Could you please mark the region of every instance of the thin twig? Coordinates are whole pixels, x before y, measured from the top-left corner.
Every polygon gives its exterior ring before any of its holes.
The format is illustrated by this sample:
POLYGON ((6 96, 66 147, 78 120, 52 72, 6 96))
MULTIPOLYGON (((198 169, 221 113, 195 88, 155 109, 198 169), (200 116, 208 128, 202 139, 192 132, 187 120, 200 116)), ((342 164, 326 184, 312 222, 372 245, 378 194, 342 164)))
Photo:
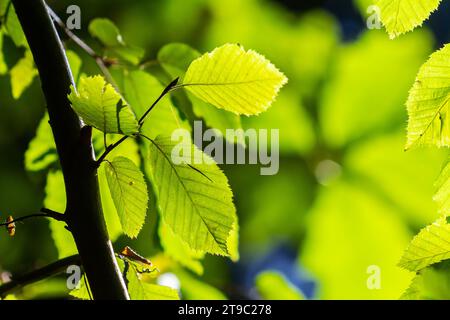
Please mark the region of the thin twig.
POLYGON ((95 60, 98 66, 111 85, 118 91, 118 87, 109 71, 107 66, 103 58, 98 54, 92 48, 76 35, 69 29, 58 15, 48 6, 47 7, 48 11, 51 17, 70 39, 74 41, 79 47, 95 60))
POLYGON ((21 221, 31 218, 40 217, 52 218, 59 221, 65 221, 65 217, 63 214, 47 209, 43 208, 40 213, 32 214, 20 217, 8 222, 2 223, 0 223, 0 227, 3 226, 7 226, 10 224, 21 221))
POLYGON ((140 127, 142 127, 146 117, 149 113, 164 96, 175 89, 179 79, 178 77, 172 81, 163 91, 161 94, 147 110, 141 117, 138 122, 140 127))
POLYGON ((17 289, 29 284, 39 281, 62 272, 70 265, 81 265, 81 260, 79 255, 73 255, 60 260, 46 266, 42 268, 35 270, 23 275, 15 277, 10 281, 0 286, 0 297, 3 298, 10 292, 17 289))
MULTIPOLYGON (((178 78, 177 78, 171 82, 163 91, 160 95, 152 104, 141 117, 138 121, 139 126, 139 130, 143 125, 147 116, 151 111, 164 96, 177 88, 176 84, 178 83, 178 78)), ((105 160, 106 156, 117 147, 130 137, 131 136, 124 136, 119 140, 111 145, 107 146, 104 152, 99 158, 96 162, 98 167, 100 166, 101 162, 105 160)))
POLYGON ((104 161, 107 155, 122 143, 131 136, 123 136, 122 138, 113 144, 108 146, 103 153, 96 162, 97 163, 97 167, 99 167, 102 161, 104 161))

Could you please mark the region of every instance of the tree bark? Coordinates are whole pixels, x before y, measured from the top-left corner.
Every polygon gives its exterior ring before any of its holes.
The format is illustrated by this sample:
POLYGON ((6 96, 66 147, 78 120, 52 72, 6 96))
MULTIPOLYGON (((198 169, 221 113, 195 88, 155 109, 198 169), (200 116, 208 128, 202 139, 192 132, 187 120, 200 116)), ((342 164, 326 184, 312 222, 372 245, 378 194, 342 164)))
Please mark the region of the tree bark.
POLYGON ((91 127, 83 127, 78 117, 73 111, 67 97, 71 87, 74 83, 64 50, 54 25, 48 13, 46 5, 43 0, 11 0, 23 29, 40 75, 41 86, 45 97, 51 125, 64 177, 67 199, 66 215, 67 223, 76 243, 83 266, 87 276, 94 299, 130 299, 125 284, 120 272, 107 231, 100 200, 96 165, 91 140, 91 127))

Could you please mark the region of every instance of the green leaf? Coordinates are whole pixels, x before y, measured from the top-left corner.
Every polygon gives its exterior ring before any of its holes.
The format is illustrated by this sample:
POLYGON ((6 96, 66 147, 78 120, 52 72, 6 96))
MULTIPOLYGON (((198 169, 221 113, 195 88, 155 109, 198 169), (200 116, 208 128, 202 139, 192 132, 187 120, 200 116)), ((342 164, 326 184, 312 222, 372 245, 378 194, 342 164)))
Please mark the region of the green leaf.
POLYGON ((261 55, 251 50, 245 51, 241 46, 234 44, 226 44, 210 52, 205 54, 191 63, 183 80, 183 86, 199 98, 219 108, 239 114, 252 115, 258 114, 266 110, 274 100, 280 89, 288 80, 277 68, 261 55))
MULTIPOLYGON (((44 207, 63 213, 66 208, 66 197, 64 181, 62 172, 58 170, 59 171, 50 171, 47 177, 47 181, 45 189, 46 196, 44 200, 44 207)), ((51 232, 58 254, 58 258, 63 258, 77 253, 77 249, 71 233, 64 227, 65 225, 59 221, 52 219, 49 220, 49 225, 51 232)))
POLYGON ((450 215, 450 162, 448 159, 435 183, 437 189, 436 193, 433 197, 433 200, 437 202, 438 206, 439 213, 443 215, 450 215))
POLYGON ((258 274, 255 281, 258 292, 261 297, 266 300, 304 300, 304 297, 302 293, 290 283, 279 273, 275 271, 265 271, 258 274))
POLYGON ((232 199, 232 194, 226 177, 216 164, 199 150, 189 141, 184 140, 178 144, 172 141, 170 137, 158 136, 150 146, 149 155, 152 178, 157 194, 159 207, 165 221, 172 230, 194 250, 229 256, 234 254, 230 243, 232 231, 237 223, 235 209, 232 199), (206 159, 200 165, 201 159, 206 159), (176 145, 178 149, 173 150, 176 145))
POLYGON ((160 63, 163 67, 169 74, 172 78, 180 77, 184 76, 184 75, 192 61, 196 59, 202 55, 196 50, 185 44, 181 43, 170 43, 161 48, 158 53, 157 58, 160 63))
POLYGON ((225 294, 220 291, 220 290, 205 282, 200 280, 184 270, 180 269, 175 272, 181 284, 181 288, 180 288, 183 301, 184 300, 226 300, 227 298, 225 294))
POLYGON ((115 24, 108 19, 104 18, 96 18, 90 22, 88 29, 91 35, 96 38, 106 47, 107 51, 107 55, 117 56, 133 64, 138 64, 142 58, 144 54, 144 50, 140 48, 129 46, 125 43, 121 34, 119 30, 115 24))
POLYGON ((104 18, 96 18, 90 22, 88 28, 89 32, 92 36, 96 38, 105 46, 112 47, 124 45, 124 42, 119 30, 113 22, 108 19, 104 18))
POLYGON ((78 299, 86 300, 90 300, 91 298, 89 293, 90 288, 87 288, 89 287, 85 285, 88 284, 89 286, 87 278, 85 274, 84 273, 79 281, 79 287, 74 289, 69 292, 70 295, 78 299))
POLYGON ((31 141, 25 154, 25 166, 26 170, 31 171, 37 171, 42 170, 46 168, 57 161, 58 157, 52 131, 49 122, 49 117, 47 113, 46 113, 39 123, 36 133, 36 135, 31 141))
MULTIPOLYGON (((104 170, 99 170, 98 175, 103 211, 108 231, 111 241, 114 241, 122 234, 120 224, 108 187, 104 170)), ((49 171, 47 178, 47 183, 45 189, 46 196, 44 202, 44 207, 49 208, 61 213, 65 211, 66 203, 66 198, 64 181, 63 176, 61 171, 49 171)), ((51 232, 58 254, 59 259, 77 253, 77 249, 71 234, 65 227, 64 223, 52 219, 49 220, 49 225, 51 232)), ((126 147, 126 143, 124 143, 122 147, 126 147)), ((116 151, 115 149, 112 153, 116 151)))
POLYGON ((400 298, 406 300, 450 300, 450 274, 448 271, 448 264, 445 268, 426 268, 422 270, 415 276, 410 285, 400 298))
POLYGON ((124 233, 133 238, 137 237, 144 223, 147 210, 148 200, 147 186, 142 173, 134 163, 134 162, 124 157, 117 157, 112 161, 105 161, 105 167, 106 175, 109 187, 124 233))
POLYGON ((70 50, 66 50, 66 54, 72 73, 73 78, 76 84, 78 81, 78 80, 80 73, 82 63, 81 59, 75 52, 70 50))
POLYGON ((128 288, 131 299, 136 300, 179 300, 179 297, 177 291, 169 287, 144 282, 140 279, 138 274, 130 266, 130 270, 127 272, 128 288))
POLYGON ((0 75, 5 75, 8 70, 8 68, 4 60, 3 47, 3 42, 4 34, 0 27, 0 75))
POLYGON ((306 268, 320 284, 316 298, 321 299, 397 299, 408 285, 412 278, 411 273, 396 266, 399 257, 408 243, 410 237, 409 229, 392 204, 385 201, 365 185, 353 180, 351 184, 347 176, 344 181, 338 181, 330 187, 322 188, 315 201, 314 207, 308 214, 305 227, 307 231, 300 250, 302 267, 306 268), (378 266, 381 271, 381 288, 377 290, 368 290, 367 282, 372 274, 367 272, 370 265, 378 266), (330 261, 329 265, 323 261, 330 261))
POLYGON ((405 251, 399 263, 399 266, 412 271, 417 271, 436 263, 450 258, 450 224, 448 224, 445 217, 442 217, 432 224, 423 229, 414 237, 409 246, 405 251))
POLYGON ((439 147, 450 145, 450 125, 448 117, 450 93, 450 78, 448 77, 450 65, 450 45, 446 45, 444 48, 432 54, 430 58, 421 68, 409 96, 407 103, 407 107, 409 116, 407 141, 406 148, 408 149, 416 145, 435 145, 439 147))
POLYGON ((18 99, 22 94, 27 87, 31 84, 34 78, 38 73, 34 66, 34 61, 31 52, 27 50, 24 57, 18 61, 16 65, 10 70, 12 93, 14 99, 18 99))
POLYGON ((7 32, 7 33, 11 38, 16 46, 19 47, 23 46, 26 47, 28 46, 27 41, 22 29, 21 25, 19 21, 13 5, 10 5, 7 12, 5 28, 7 32))
MULTIPOLYGON (((125 97, 133 110, 139 118, 150 106, 160 95, 163 92, 164 88, 156 78, 144 71, 140 70, 125 72, 123 78, 123 89, 125 97)), ((160 134, 164 134, 171 135, 173 131, 179 128, 190 128, 186 122, 181 120, 179 113, 168 98, 164 98, 151 110, 151 115, 146 120, 141 130, 147 137, 154 138, 160 134)))
MULTIPOLYGON (((166 71, 174 78, 177 77, 183 77, 185 73, 192 61, 200 57, 200 53, 186 44, 178 43, 173 43, 165 46, 158 52, 158 60, 166 71)), ((203 118, 205 121, 207 126, 218 130, 221 135, 225 136, 226 129, 241 129, 242 127, 239 116, 221 109, 216 108, 191 94, 189 94, 188 97, 192 104, 192 108, 195 116, 203 118)), ((245 141, 236 141, 241 144, 245 146, 245 141)), ((234 143, 235 141, 228 141, 234 143)))
MULTIPOLYGON (((241 120, 239 116, 235 114, 216 108, 210 104, 203 101, 191 95, 187 95, 192 102, 193 106, 193 110, 195 115, 204 119, 207 126, 214 129, 218 130, 221 135, 226 139, 226 129, 242 129, 241 120)), ((240 143, 241 145, 245 145, 245 139, 238 139, 237 141, 229 140, 230 143, 240 143)))
POLYGON ((393 38, 410 31, 416 27, 422 25, 425 20, 429 17, 432 12, 436 10, 442 0, 379 0, 374 3, 380 7, 381 15, 381 20, 385 26, 391 38, 393 38))
POLYGON ((127 135, 131 135, 139 132, 138 123, 135 116, 129 106, 127 106, 121 97, 109 83, 108 85, 102 76, 96 76, 92 77, 81 77, 78 89, 78 93, 72 86, 70 95, 68 96, 73 108, 86 124, 96 128, 101 131, 107 133, 119 133, 127 135))
MULTIPOLYGON (((401 106, 405 103, 408 93, 420 67, 432 50, 432 40, 428 32, 423 29, 393 41, 388 39, 383 32, 370 31, 363 33, 357 41, 346 44, 335 49, 333 66, 324 83, 324 89, 319 100, 319 113, 321 130, 327 144, 334 148, 342 148, 358 140, 384 132, 388 132, 390 128, 397 128, 399 123, 404 123, 404 110, 401 106), (383 99, 379 98, 379 93, 383 91, 383 99), (367 117, 367 110, 371 111, 367 117)), ((276 105, 271 109, 278 109, 276 105)), ((283 125, 281 133, 285 130, 283 125)))
POLYGON ((199 275, 203 275, 203 266, 199 260, 204 258, 204 254, 201 252, 197 252, 193 250, 175 234, 173 232, 167 225, 164 221, 164 219, 160 219, 159 228, 159 237, 165 254, 183 266, 189 269, 199 275))

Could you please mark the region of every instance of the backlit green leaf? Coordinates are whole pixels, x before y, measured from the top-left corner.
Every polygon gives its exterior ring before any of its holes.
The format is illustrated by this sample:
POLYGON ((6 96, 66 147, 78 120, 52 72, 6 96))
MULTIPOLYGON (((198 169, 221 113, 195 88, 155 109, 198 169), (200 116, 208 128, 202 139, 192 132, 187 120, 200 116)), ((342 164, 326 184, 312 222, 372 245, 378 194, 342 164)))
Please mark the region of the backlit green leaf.
POLYGON ((73 108, 86 124, 92 126, 105 133, 119 133, 127 135, 131 135, 138 132, 138 124, 135 116, 129 106, 128 107, 121 97, 110 84, 107 84, 102 76, 96 76, 92 77, 81 77, 77 93, 72 86, 69 98, 73 108))
POLYGON ((450 273, 448 272, 448 268, 443 268, 444 266, 439 268, 433 267, 425 268, 418 273, 412 281, 410 285, 400 298, 406 300, 450 300, 450 273))
POLYGON ((7 71, 8 69, 6 64, 4 60, 3 47, 3 42, 4 34, 2 30, 0 28, 0 75, 4 75, 7 71))
POLYGON ((159 62, 163 67, 169 74, 173 78, 184 76, 191 62, 202 55, 196 50, 185 44, 181 43, 172 43, 166 45, 159 50, 157 58, 159 62))
POLYGON ((279 273, 275 271, 265 271, 258 274, 256 278, 256 287, 260 296, 266 300, 303 300, 304 298, 303 294, 296 288, 291 284, 279 273))
POLYGON ((91 298, 90 293, 90 289, 86 284, 88 284, 87 278, 85 274, 84 273, 79 281, 78 286, 79 287, 74 289, 69 292, 70 295, 78 299, 86 300, 90 300, 91 298))
POLYGON ((144 50, 143 49, 127 45, 123 39, 122 35, 117 27, 113 22, 108 19, 104 18, 96 18, 90 22, 88 29, 91 35, 96 38, 106 47, 107 51, 107 56, 111 54, 127 61, 133 64, 137 64, 142 58, 144 54, 144 50))
POLYGON ((11 6, 8 6, 8 12, 7 12, 5 28, 7 32, 7 33, 11 38, 16 46, 20 47, 21 46, 27 47, 28 45, 24 34, 16 13, 13 5, 9 5, 11 6))
POLYGON ((212 162, 205 163, 205 155, 188 141, 182 140, 179 145, 168 137, 158 136, 150 146, 149 156, 153 182, 158 195, 158 203, 165 221, 172 230, 194 250, 229 256, 233 253, 229 243, 231 234, 237 221, 231 191, 226 177, 216 164, 212 162), (176 145, 177 149, 173 150, 176 145))
POLYGON ((66 54, 72 73, 75 83, 77 83, 80 73, 82 63, 81 59, 75 52, 70 50, 66 50, 66 54))
POLYGON ((434 185, 437 187, 437 191, 433 198, 438 204, 438 208, 440 213, 444 215, 450 215, 450 161, 447 161, 434 185))
POLYGON ((188 90, 201 99, 218 107, 238 114, 253 115, 263 112, 271 105, 282 86, 287 82, 287 78, 269 61, 261 55, 251 50, 246 51, 241 46, 234 44, 225 44, 193 61, 189 67, 183 80, 183 84, 188 90))
POLYGON ((408 134, 406 148, 423 145, 435 145, 439 147, 450 145, 450 123, 448 117, 450 93, 450 79, 448 76, 448 70, 450 67, 450 45, 446 45, 444 48, 432 54, 430 58, 421 68, 414 84, 411 90, 407 103, 407 107, 409 116, 408 129, 408 134))
POLYGON ((121 222, 124 233, 133 238, 137 237, 144 223, 147 210, 148 200, 147 186, 145 181, 143 175, 134 163, 134 162, 124 157, 117 157, 112 161, 105 161, 105 165, 106 175, 111 195, 121 222))
POLYGON ((203 267, 200 261, 205 255, 201 252, 197 252, 193 250, 180 238, 176 235, 173 232, 166 224, 162 218, 159 224, 159 234, 161 245, 164 249, 164 253, 185 267, 200 275, 203 274, 203 267))
MULTIPOLYGON (((221 135, 226 136, 226 129, 238 129, 242 128, 240 118, 238 115, 216 108, 212 105, 198 98, 189 93, 188 97, 192 104, 194 115, 205 120, 207 126, 218 130, 221 135)), ((174 78, 179 77, 184 77, 185 73, 192 61, 200 57, 200 53, 194 49, 185 44, 179 43, 174 43, 164 46, 158 53, 158 60, 166 71, 174 78)), ((238 141, 240 143, 245 145, 245 141, 238 141)), ((232 143, 236 141, 229 141, 232 143)))
MULTIPOLYGON (((44 200, 44 207, 63 213, 66 208, 66 197, 64 180, 62 172, 58 170, 59 171, 49 171, 47 178, 47 183, 45 189, 46 196, 44 200)), ((63 258, 77 253, 77 249, 71 233, 66 229, 64 227, 64 223, 51 219, 49 221, 49 225, 51 232, 58 254, 58 258, 63 258)))
MULTIPOLYGON (((125 97, 133 110, 136 114, 140 118, 144 113, 159 96, 163 92, 164 88, 156 78, 144 71, 140 70, 126 72, 123 77, 123 89, 125 97)), ((173 131, 181 127, 188 128, 189 126, 181 119, 178 111, 166 96, 152 109, 151 113, 146 120, 141 130, 144 134, 151 138, 155 138, 158 134, 164 134, 171 135, 173 131)))
POLYGON ((38 73, 34 66, 34 61, 31 52, 27 50, 24 57, 18 61, 16 65, 10 70, 11 81, 12 93, 13 97, 16 99, 20 98, 25 89, 31 84, 34 78, 38 73))
POLYGON ((96 18, 90 22, 88 29, 91 35, 99 40, 103 45, 111 47, 117 46, 124 45, 124 42, 121 35, 119 30, 113 22, 108 19, 104 18, 96 18))
POLYGON ((56 147, 54 141, 53 134, 49 122, 49 118, 47 112, 39 123, 36 133, 36 135, 31 141, 25 154, 25 168, 30 171, 38 171, 46 168, 58 160, 58 156, 56 152, 56 147))
POLYGON ((175 273, 181 284, 181 295, 183 300, 226 300, 227 298, 225 294, 218 289, 211 285, 195 277, 190 273, 184 270, 180 269, 175 272, 175 273))
POLYGON ((374 3, 378 5, 381 11, 381 20, 385 26, 391 38, 394 38, 402 34, 412 30, 416 27, 421 25, 440 4, 441 0, 378 0, 374 3))
POLYGON ((442 217, 432 224, 421 230, 419 234, 414 237, 409 246, 405 251, 398 265, 411 271, 417 271, 436 263, 450 258, 450 224, 448 224, 445 217, 442 217))
POLYGON ((136 300, 179 300, 179 297, 177 291, 169 287, 155 284, 147 283, 141 280, 138 275, 132 268, 127 272, 128 288, 131 299, 136 300))

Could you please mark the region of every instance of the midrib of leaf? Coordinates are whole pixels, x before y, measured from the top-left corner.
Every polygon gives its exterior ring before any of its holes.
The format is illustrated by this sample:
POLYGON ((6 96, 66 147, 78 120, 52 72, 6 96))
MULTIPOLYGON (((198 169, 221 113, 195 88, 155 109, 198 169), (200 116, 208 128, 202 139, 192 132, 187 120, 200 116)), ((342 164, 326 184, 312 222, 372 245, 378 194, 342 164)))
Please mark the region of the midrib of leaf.
MULTIPOLYGON (((428 130, 430 129, 437 116, 441 113, 442 109, 447 105, 450 99, 450 96, 447 96, 446 100, 445 100, 435 113, 431 120, 429 122, 426 127, 419 136, 410 146, 408 149, 412 147, 420 141, 428 130)), ((427 100, 422 100, 425 101, 433 101, 430 99, 425 99, 427 100)), ((442 135, 442 126, 440 126, 440 129, 442 135)), ((428 110, 435 109, 433 108, 429 108, 428 110)), ((423 110, 420 111, 427 111, 427 109, 423 110)))
POLYGON ((264 79, 258 79, 243 81, 234 82, 214 83, 188 83, 180 84, 179 87, 194 86, 230 86, 247 84, 252 83, 280 80, 277 78, 266 78, 264 79))
MULTIPOLYGON (((220 244, 227 245, 227 242, 223 243, 218 239, 217 238, 211 230, 208 224, 204 219, 202 215, 199 212, 197 206, 191 197, 190 193, 186 187, 183 181, 179 175, 177 170, 163 150, 151 139, 148 139, 161 153, 167 161, 178 179, 185 192, 191 203, 193 208, 194 208, 197 215, 198 215, 205 226, 208 232, 213 238, 216 243, 220 244)), ((215 211, 214 211, 222 216, 226 216, 221 213, 222 212, 215 211)), ((157 168, 157 161, 155 164, 155 168, 157 168)), ((169 183, 172 178, 171 174, 170 176, 169 183)), ((223 250, 224 249, 219 246, 219 248, 223 251, 223 250)), ((197 181, 194 182, 201 183, 203 182, 197 181)), ((211 197, 204 195, 203 195, 209 198, 211 197)), ((211 211, 213 209, 207 208, 211 211)), ((227 226, 222 223, 221 224, 225 226, 227 226)), ((191 220, 191 225, 192 223, 192 218, 191 220)), ((210 187, 210 185, 207 186, 210 187)), ((190 179, 185 179, 188 180, 190 179)), ((201 207, 203 206, 198 206, 201 207)), ((218 223, 220 222, 215 222, 218 223)))
POLYGON ((400 7, 401 7, 400 5, 402 1, 403 0, 399 0, 398 3, 397 12, 396 10, 395 26, 394 25, 395 29, 397 29, 398 21, 399 21, 400 7))

